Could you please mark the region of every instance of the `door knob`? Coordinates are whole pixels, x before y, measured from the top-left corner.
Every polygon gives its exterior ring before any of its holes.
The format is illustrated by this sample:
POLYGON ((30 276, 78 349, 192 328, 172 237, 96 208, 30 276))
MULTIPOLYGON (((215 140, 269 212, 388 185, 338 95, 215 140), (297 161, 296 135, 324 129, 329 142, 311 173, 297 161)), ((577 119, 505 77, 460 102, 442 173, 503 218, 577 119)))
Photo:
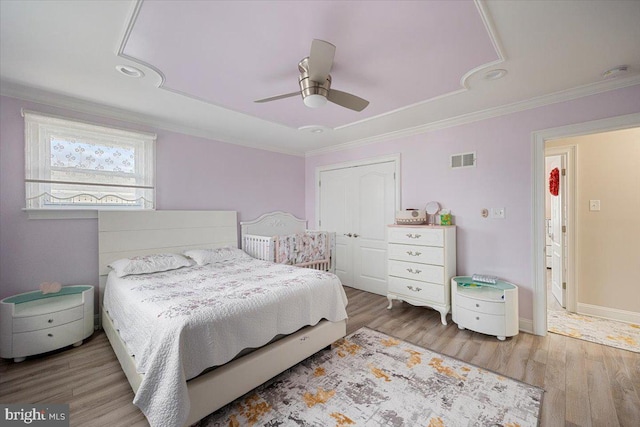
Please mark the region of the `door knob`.
POLYGON ((359 237, 359 235, 355 233, 353 235, 354 239, 355 238, 359 237))
POLYGON ((344 233, 344 235, 348 237, 352 237, 352 234, 350 233, 344 233))

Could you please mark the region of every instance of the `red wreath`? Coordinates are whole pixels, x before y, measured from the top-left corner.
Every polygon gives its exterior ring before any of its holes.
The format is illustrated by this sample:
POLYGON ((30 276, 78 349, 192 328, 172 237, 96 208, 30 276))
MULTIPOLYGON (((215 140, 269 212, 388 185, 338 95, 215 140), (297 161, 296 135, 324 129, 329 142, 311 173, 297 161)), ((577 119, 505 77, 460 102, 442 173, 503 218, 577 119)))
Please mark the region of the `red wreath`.
POLYGON ((550 193, 554 196, 558 196, 559 192, 559 170, 558 168, 554 168, 550 173, 549 180, 549 189, 550 193))

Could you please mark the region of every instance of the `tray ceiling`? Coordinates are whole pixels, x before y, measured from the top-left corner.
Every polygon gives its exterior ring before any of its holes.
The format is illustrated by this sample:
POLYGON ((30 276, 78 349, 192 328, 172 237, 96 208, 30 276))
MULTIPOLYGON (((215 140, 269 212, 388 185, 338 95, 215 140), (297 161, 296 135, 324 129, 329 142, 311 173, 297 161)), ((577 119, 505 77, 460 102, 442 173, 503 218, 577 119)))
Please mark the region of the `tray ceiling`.
POLYGON ((467 118, 500 113, 640 83, 640 2, 619 0, 569 1, 213 1, 64 1, 53 0, 33 2, 0 1, 0 80, 3 94, 249 146, 295 154, 307 154, 409 134, 467 118), (300 96, 257 105, 254 100, 298 90, 298 62, 307 55, 314 37, 337 45, 331 86, 370 100, 370 105, 360 113, 331 104, 315 109, 305 107, 300 96), (116 72, 118 65, 137 66, 145 75, 137 80, 116 72), (629 71, 606 79, 601 75, 606 69, 625 64, 629 71), (507 75, 498 80, 486 79, 488 71, 506 69, 507 75))

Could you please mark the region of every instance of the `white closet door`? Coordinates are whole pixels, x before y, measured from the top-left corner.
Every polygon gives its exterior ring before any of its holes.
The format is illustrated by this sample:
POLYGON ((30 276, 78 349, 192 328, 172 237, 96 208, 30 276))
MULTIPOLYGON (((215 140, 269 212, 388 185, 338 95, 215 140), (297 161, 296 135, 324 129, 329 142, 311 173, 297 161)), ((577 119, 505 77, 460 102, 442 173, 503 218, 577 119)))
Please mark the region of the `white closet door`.
POLYGON ((350 201, 354 189, 349 185, 351 173, 351 169, 337 169, 320 173, 320 230, 336 232, 335 263, 335 272, 343 284, 350 286, 353 282, 353 271, 350 260, 352 251, 353 239, 346 235, 351 232, 352 226, 350 210, 350 201))
POLYGON ((396 205, 395 162, 387 162, 320 172, 320 225, 323 230, 336 231, 336 272, 344 285, 383 295, 387 294, 386 255, 386 225, 393 223, 396 205))

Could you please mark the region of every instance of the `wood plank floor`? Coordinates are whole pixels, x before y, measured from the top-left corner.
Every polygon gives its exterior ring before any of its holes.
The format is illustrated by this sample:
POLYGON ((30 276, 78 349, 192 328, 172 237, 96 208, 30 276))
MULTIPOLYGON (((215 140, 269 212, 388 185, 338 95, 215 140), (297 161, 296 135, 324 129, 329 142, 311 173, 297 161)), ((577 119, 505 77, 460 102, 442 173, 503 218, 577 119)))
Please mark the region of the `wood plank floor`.
MULTIPOLYGON (((640 354, 553 334, 542 337, 522 333, 503 342, 491 337, 465 330, 461 331, 450 320, 447 326, 441 325, 439 312, 395 301, 393 310, 386 310, 387 298, 345 287, 349 300, 349 314, 348 333, 366 326, 430 349, 545 389, 541 415, 541 426, 637 426, 640 419, 640 354)), ((6 360, 0 361, 0 403, 70 403, 71 426, 148 426, 146 420, 140 411, 132 404, 133 394, 104 333, 96 332, 83 346, 29 358, 24 362, 16 364, 6 360)))

